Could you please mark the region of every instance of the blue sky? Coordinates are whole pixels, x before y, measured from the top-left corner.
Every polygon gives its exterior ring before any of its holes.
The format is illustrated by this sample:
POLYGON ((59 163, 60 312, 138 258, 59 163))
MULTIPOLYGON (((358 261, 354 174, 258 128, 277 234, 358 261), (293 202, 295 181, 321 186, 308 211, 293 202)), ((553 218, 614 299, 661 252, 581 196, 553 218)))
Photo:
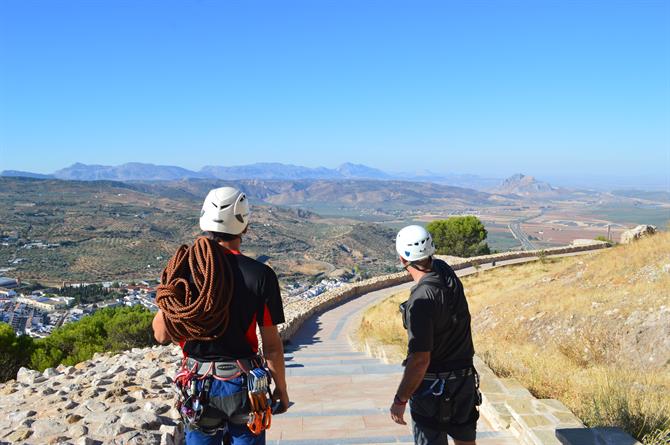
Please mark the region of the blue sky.
POLYGON ((667 183, 670 169, 670 1, 369 1, 105 1, 51 1, 5 0, 0 3, 0 168, 50 172, 75 162, 113 164, 134 161, 178 165, 196 170, 206 164, 235 165, 266 161, 333 167, 348 160, 394 171, 424 170, 471 173, 500 177, 520 171, 544 178, 620 177, 667 183))

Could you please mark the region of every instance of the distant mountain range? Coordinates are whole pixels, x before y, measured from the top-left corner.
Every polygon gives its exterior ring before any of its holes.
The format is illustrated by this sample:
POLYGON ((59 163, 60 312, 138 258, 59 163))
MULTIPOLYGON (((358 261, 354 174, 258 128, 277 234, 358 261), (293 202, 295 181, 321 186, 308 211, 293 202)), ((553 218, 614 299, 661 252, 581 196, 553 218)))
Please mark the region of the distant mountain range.
POLYGON ((500 183, 499 179, 486 178, 473 175, 439 174, 428 171, 409 173, 390 173, 361 164, 345 163, 334 169, 323 167, 314 168, 278 163, 259 163, 237 166, 206 166, 198 171, 194 171, 179 167, 132 162, 117 166, 91 165, 77 163, 47 175, 15 170, 5 170, 0 175, 14 177, 50 178, 68 180, 96 180, 141 181, 198 179, 240 180, 245 179, 282 180, 396 180, 431 182, 481 190, 491 189, 500 183))

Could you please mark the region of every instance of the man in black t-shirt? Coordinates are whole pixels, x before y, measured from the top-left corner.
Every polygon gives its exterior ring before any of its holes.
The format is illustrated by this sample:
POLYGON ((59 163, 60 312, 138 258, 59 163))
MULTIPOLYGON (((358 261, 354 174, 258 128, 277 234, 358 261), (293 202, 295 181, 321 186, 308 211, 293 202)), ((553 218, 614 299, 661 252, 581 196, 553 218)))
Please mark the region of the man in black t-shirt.
MULTIPOLYGON (((231 187, 223 187, 210 191, 204 202, 199 225, 209 240, 212 249, 219 249, 232 274, 232 294, 228 308, 228 324, 223 333, 210 340, 183 340, 171 338, 163 311, 157 312, 153 322, 154 335, 159 343, 177 342, 182 347, 187 368, 183 371, 198 374, 188 379, 187 386, 194 385, 199 404, 206 403, 207 407, 200 419, 189 423, 188 415, 199 408, 190 404, 187 410, 182 412, 187 428, 186 445, 220 445, 226 429, 236 445, 265 445, 265 428, 256 429, 255 424, 248 425, 251 399, 247 397, 247 381, 250 377, 249 369, 259 365, 256 357, 259 351, 256 330, 258 325, 263 344, 263 356, 275 386, 271 399, 276 402, 274 414, 285 412, 289 405, 282 343, 276 326, 285 321, 277 276, 269 266, 245 256, 240 252, 241 238, 247 231, 250 211, 245 194, 231 187)), ((190 282, 193 288, 192 277, 180 277, 190 282)), ((222 294, 213 298, 223 298, 222 294)))
POLYGON ((452 437, 457 445, 475 445, 476 423, 479 416, 477 406, 481 403, 478 388, 478 376, 473 366, 474 349, 471 335, 470 314, 461 282, 452 269, 443 261, 431 258, 435 250, 431 236, 423 227, 414 225, 403 228, 397 235, 396 250, 404 267, 411 275, 416 284, 411 290, 409 299, 401 305, 403 324, 408 332, 408 354, 402 379, 390 410, 392 418, 396 423, 405 424, 404 415, 406 405, 409 400, 415 443, 421 445, 447 445, 447 435, 452 437))

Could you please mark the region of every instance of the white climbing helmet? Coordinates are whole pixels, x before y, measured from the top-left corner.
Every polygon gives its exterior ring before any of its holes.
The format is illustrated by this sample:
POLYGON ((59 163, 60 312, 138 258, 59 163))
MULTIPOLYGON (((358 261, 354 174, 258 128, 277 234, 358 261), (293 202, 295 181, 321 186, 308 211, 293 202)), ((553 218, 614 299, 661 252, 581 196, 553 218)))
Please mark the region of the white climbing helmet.
POLYGON ((396 239, 396 251, 402 258, 410 262, 420 261, 433 255, 435 251, 435 247, 431 235, 424 227, 417 225, 411 225, 405 227, 398 232, 396 239))
POLYGON ((232 187, 222 187, 211 190, 206 197, 201 211, 200 222, 200 228, 204 231, 208 231, 219 232, 234 235, 238 235, 244 231, 249 222, 250 211, 248 201, 245 194, 238 190, 232 187))

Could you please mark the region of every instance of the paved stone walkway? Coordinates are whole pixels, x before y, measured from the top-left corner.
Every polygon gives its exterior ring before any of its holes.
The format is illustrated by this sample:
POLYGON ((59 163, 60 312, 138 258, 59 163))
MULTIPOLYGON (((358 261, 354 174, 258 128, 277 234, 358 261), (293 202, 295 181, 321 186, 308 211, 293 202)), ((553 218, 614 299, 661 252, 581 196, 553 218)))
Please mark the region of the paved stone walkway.
MULTIPOLYGON (((385 364, 360 352, 355 352, 349 343, 347 333, 355 330, 359 312, 373 303, 411 286, 412 282, 398 286, 369 293, 307 320, 286 348, 287 379, 290 397, 295 403, 287 413, 273 417, 273 425, 267 436, 267 444, 296 445, 321 444, 325 445, 348 444, 413 444, 410 427, 395 424, 388 413, 389 406, 401 377, 402 367, 385 364)), ((486 419, 481 418, 478 425, 477 445, 519 445, 509 432, 494 431, 486 419)), ((404 419, 409 422, 409 412, 404 419)))

